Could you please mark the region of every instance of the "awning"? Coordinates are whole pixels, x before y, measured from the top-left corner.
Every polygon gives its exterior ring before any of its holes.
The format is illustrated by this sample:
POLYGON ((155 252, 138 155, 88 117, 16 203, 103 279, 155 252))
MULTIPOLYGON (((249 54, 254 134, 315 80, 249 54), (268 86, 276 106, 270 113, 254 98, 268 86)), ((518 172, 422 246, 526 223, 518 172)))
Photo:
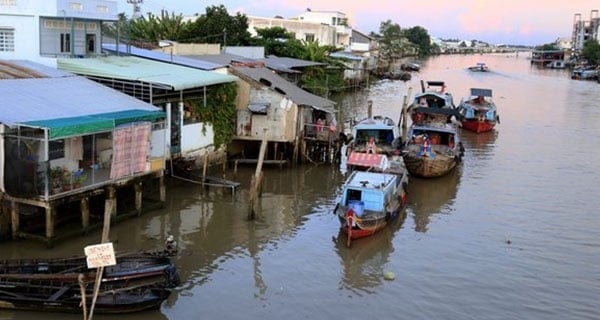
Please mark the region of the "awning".
POLYGON ((25 126, 49 129, 49 139, 53 140, 66 137, 89 134, 106 131, 111 131, 117 126, 123 124, 144 121, 154 121, 160 119, 165 118, 165 112, 159 111, 137 110, 127 110, 101 114, 64 118, 24 122, 19 124, 25 126))
POLYGON ((347 165, 352 165, 366 167, 374 167, 382 169, 386 169, 388 166, 387 156, 379 154, 352 152, 347 160, 347 165))

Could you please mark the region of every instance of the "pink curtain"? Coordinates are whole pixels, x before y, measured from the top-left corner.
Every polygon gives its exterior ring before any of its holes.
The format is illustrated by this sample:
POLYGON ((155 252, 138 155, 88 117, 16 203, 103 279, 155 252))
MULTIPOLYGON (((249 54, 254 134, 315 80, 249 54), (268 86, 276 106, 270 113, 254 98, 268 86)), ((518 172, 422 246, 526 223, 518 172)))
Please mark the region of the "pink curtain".
POLYGON ((113 153, 110 176, 111 179, 118 179, 136 173, 145 171, 147 158, 149 147, 150 127, 149 123, 135 125, 130 127, 118 128, 113 132, 113 153))

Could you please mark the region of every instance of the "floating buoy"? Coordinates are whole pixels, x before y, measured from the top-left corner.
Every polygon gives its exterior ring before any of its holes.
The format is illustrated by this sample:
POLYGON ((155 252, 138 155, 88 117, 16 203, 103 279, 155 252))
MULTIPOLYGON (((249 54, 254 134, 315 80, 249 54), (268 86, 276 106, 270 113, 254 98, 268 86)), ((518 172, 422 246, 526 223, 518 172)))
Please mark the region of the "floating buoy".
POLYGON ((390 281, 395 279, 395 274, 393 272, 389 271, 385 271, 383 274, 383 276, 385 280, 389 280, 390 281))

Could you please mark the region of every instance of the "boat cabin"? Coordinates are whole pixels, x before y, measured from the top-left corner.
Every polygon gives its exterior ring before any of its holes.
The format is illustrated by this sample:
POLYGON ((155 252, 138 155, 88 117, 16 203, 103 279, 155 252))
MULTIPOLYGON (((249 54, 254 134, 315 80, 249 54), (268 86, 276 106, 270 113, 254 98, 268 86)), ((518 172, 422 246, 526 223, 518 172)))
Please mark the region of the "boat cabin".
POLYGON ((352 130, 353 144, 354 151, 360 152, 393 154, 395 150, 399 149, 401 145, 401 137, 398 126, 396 126, 394 121, 391 118, 379 116, 375 116, 370 118, 364 119, 354 126, 352 130))
POLYGON ((361 216, 364 210, 381 212, 385 210, 385 204, 390 201, 391 194, 396 190, 399 179, 397 179, 397 175, 391 174, 378 173, 361 171, 354 171, 347 180, 345 185, 341 201, 342 205, 352 208, 357 216, 361 216))

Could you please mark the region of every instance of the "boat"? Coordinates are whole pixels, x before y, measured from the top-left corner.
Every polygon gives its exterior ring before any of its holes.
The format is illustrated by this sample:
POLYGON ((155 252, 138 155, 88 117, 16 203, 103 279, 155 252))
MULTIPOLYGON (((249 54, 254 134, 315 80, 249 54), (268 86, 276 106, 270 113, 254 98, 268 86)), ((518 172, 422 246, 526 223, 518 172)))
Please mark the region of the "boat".
POLYGON ((376 115, 377 116, 368 117, 357 122, 352 129, 352 150, 358 152, 384 154, 389 155, 400 154, 401 140, 399 129, 393 119, 387 117, 376 115))
POLYGON ((425 82, 421 81, 422 92, 416 94, 412 102, 408 108, 409 110, 419 107, 444 108, 449 108, 454 109, 455 107, 452 94, 446 91, 446 86, 444 81, 429 81, 425 82))
POLYGON ((598 80, 599 78, 600 67, 590 66, 582 66, 584 67, 579 67, 574 69, 571 74, 571 79, 580 80, 598 80))
MULTIPOLYGON (((405 171, 402 175, 380 172, 360 171, 356 170, 351 172, 343 185, 341 198, 334 210, 341 224, 340 228, 347 238, 347 247, 354 240, 367 237, 377 233, 398 217, 405 206, 407 202, 406 188, 408 183, 408 176, 405 171)), ((371 154, 371 156, 384 158, 384 155, 371 154)))
POLYGON ((487 72, 489 71, 489 67, 483 62, 479 62, 474 66, 472 66, 468 67, 468 70, 476 72, 487 72))
POLYGON ((400 65, 400 69, 406 71, 419 71, 421 68, 420 64, 413 62, 408 61, 410 62, 405 62, 400 65))
MULTIPOLYGON (((0 260, 0 309, 79 313, 83 311, 81 303, 85 294, 86 307, 92 304, 97 269, 88 269, 86 257, 71 257, 73 258, 0 260)), ((161 303, 168 297, 172 289, 180 283, 176 268, 169 256, 161 253, 124 253, 117 255, 115 265, 104 267, 94 309, 96 313, 120 314, 160 308, 161 303)))
POLYGON ((491 131, 499 121, 499 117, 496 105, 492 98, 492 89, 471 88, 469 96, 462 99, 458 107, 458 112, 460 113, 461 117, 462 128, 478 133, 491 131))
POLYGON ((442 176, 448 173, 458 165, 461 161, 464 153, 464 149, 457 133, 458 127, 455 123, 448 121, 448 119, 459 116, 458 112, 454 109, 428 108, 430 107, 419 107, 412 110, 414 113, 413 122, 409 128, 408 137, 403 150, 403 158, 407 171, 412 175, 424 178, 430 178, 442 176))
POLYGON ((343 166, 342 171, 346 172, 349 167, 352 170, 367 170, 391 173, 395 173, 401 175, 405 173, 405 169, 402 158, 401 150, 402 144, 400 131, 393 119, 379 115, 371 116, 372 102, 369 100, 368 111, 368 117, 357 122, 352 128, 349 155, 346 159, 342 160, 343 166), (376 155, 382 155, 385 157, 371 156, 371 154, 376 155))
POLYGON ((565 69, 567 63, 563 60, 554 60, 546 64, 547 69, 548 68, 555 69, 565 69))

